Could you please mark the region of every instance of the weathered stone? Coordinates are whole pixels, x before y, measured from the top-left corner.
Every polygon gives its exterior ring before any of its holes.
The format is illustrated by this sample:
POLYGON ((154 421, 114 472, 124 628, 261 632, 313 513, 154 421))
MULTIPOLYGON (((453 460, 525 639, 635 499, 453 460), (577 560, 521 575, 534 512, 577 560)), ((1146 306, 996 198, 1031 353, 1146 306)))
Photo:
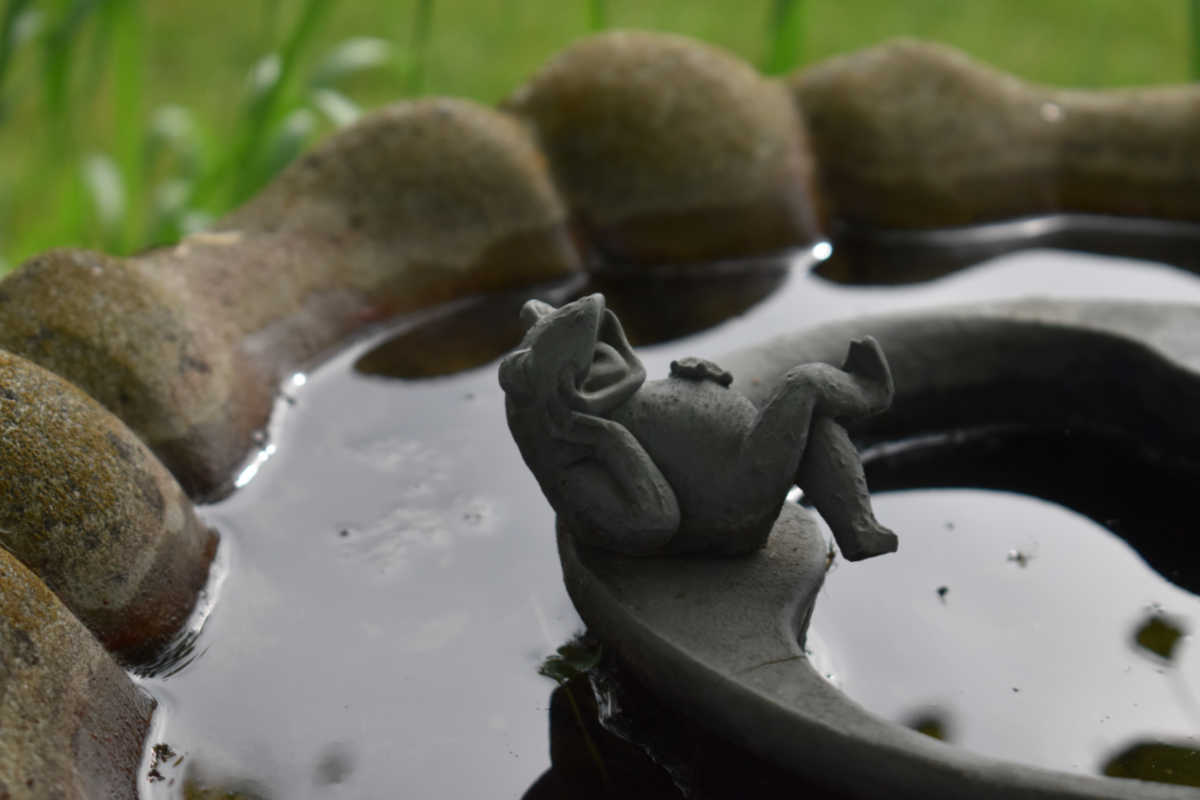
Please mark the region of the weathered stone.
POLYGON ((887 228, 952 226, 1053 211, 1070 211, 1193 219, 1200 218, 1200 89, 1192 87, 1094 91, 1066 91, 1037 86, 977 63, 950 47, 901 39, 865 51, 832 59, 794 74, 790 81, 819 165, 821 209, 835 219, 887 228))
MULTIPOLYGON (((364 316, 410 309, 469 293, 559 277, 578 268, 578 258, 566 230, 566 212, 531 136, 515 118, 464 100, 433 99, 393 105, 370 115, 295 162, 255 199, 217 224, 213 233, 198 235, 162 255, 196 298, 214 304, 246 334, 267 335, 272 326, 298 327, 284 319, 317 312, 348 329, 361 324, 364 316)), ((313 345, 298 347, 305 357, 312 354, 313 345)))
POLYGON ((0 516, 0 547, 20 558, 107 647, 124 660, 142 660, 166 643, 185 621, 206 578, 217 540, 194 516, 191 504, 177 483, 129 429, 70 383, 31 363, 0 350, 0 516))
POLYGON ((34 574, 2 547, 0 552, 0 798, 19 800, 110 798, 137 798, 137 772, 154 702, 132 685, 128 677, 64 605, 34 574))
POLYGON ((762 77, 746 63, 714 47, 679 36, 634 32, 615 32, 584 39, 555 57, 506 103, 531 120, 577 223, 602 256, 619 264, 663 264, 738 257, 780 250, 810 241, 816 234, 809 193, 812 165, 801 125, 783 87, 762 77))
POLYGON ((213 232, 194 235, 175 246, 123 261, 81 251, 54 251, 31 261, 0 284, 0 345, 54 370, 93 395, 137 432, 194 496, 222 491, 269 415, 279 378, 370 321, 472 292, 534 282, 569 273, 579 264, 565 225, 566 213, 531 138, 517 120, 465 101, 429 100, 393 106, 364 118, 292 165, 254 200, 218 224, 213 232))
POLYGON ((246 450, 254 430, 261 426, 271 408, 270 373, 253 365, 236 348, 237 334, 225 320, 208 315, 183 293, 165 283, 166 273, 136 259, 122 260, 80 250, 55 250, 29 261, 0 284, 0 347, 29 359, 75 383, 128 425, 151 447, 191 493, 204 493, 221 482, 246 450))

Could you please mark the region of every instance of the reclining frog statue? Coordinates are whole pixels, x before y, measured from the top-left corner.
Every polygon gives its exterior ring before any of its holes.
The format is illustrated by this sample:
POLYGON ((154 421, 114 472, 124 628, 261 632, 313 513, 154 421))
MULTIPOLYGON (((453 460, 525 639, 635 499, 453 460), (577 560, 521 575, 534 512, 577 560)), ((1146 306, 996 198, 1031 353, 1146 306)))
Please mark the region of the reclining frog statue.
POLYGON ((499 372, 509 427, 522 455, 559 517, 583 543, 632 555, 701 552, 734 555, 762 548, 794 483, 828 523, 844 557, 853 561, 897 550, 898 537, 875 521, 858 453, 841 423, 882 412, 891 404, 894 383, 879 343, 870 337, 852 341, 842 369, 821 362, 791 368, 777 391, 760 409, 733 387, 733 376, 708 360, 689 358, 673 361, 667 379, 649 381, 617 318, 598 293, 555 308, 538 300, 528 300, 520 313, 526 332, 520 346, 501 361, 499 372))

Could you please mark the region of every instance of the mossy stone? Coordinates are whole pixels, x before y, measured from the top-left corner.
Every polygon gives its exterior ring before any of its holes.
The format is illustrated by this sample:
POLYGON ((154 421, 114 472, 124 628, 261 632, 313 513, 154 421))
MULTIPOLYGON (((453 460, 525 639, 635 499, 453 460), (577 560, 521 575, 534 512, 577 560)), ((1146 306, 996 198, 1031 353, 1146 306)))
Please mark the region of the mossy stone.
POLYGON ((179 630, 204 584, 216 545, 216 535, 199 522, 180 486, 127 427, 68 382, 26 360, 0 350, 0 499, 0 547, 16 556, 44 581, 107 648, 126 661, 138 661, 153 655, 179 630))
POLYGON ((191 236, 178 245, 124 260, 78 250, 54 250, 29 262, 0 283, 0 346, 45 366, 77 384, 123 420, 152 448, 192 496, 209 497, 223 493, 269 417, 280 380, 290 371, 320 355, 371 321, 475 292, 550 280, 578 270, 580 259, 568 233, 565 209, 528 131, 513 117, 466 101, 424 100, 398 104, 365 117, 290 166, 254 200, 216 225, 215 230, 191 236))
POLYGON ((1060 205, 1063 209, 1085 212, 1200 221, 1200 85, 1185 86, 1087 91, 1057 91, 1052 98, 1060 118, 1060 205))
POLYGON ((236 331, 219 318, 204 315, 196 303, 168 283, 169 276, 135 259, 124 260, 82 250, 54 250, 30 260, 0 283, 0 347, 40 365, 79 386, 133 430, 164 461, 190 493, 203 494, 225 478, 247 448, 247 442, 269 412, 273 387, 264 388, 266 375, 237 350, 236 331))
POLYGON ((0 799, 23 800, 109 798, 120 800, 137 798, 137 774, 154 701, 137 689, 110 656, 50 590, 9 552, 0 546, 0 799))
POLYGON ((818 164, 822 207, 832 218, 882 228, 948 227, 1059 211, 1191 219, 1200 218, 1200 89, 1193 87, 1092 91, 1062 90, 1030 84, 979 63, 947 46, 902 39, 805 68, 789 77, 795 100, 805 119, 818 164))
POLYGON ((1043 114, 1042 105, 1048 99, 1019 80, 976 63, 952 48, 900 39, 875 48, 829 60, 795 73, 791 79, 797 104, 804 116, 818 164, 823 209, 835 219, 881 227, 949 226, 1049 211, 1058 208, 1055 178, 1058 155, 1058 124, 1043 114))
POLYGON ((813 169, 802 127, 784 87, 759 75, 751 66, 718 48, 679 36, 637 32, 611 32, 581 40, 551 60, 508 100, 506 106, 531 120, 574 217, 593 246, 610 261, 624 265, 707 261, 776 251, 810 241, 817 235, 809 190, 813 169))
MULTIPOLYGON (((559 278, 580 268, 579 258, 566 228, 566 209, 550 179, 544 159, 527 130, 513 117, 468 101, 438 98, 394 104, 364 117, 295 162, 251 202, 218 223, 214 231, 183 241, 165 266, 179 270, 192 296, 211 301, 246 334, 257 334, 313 311, 348 328, 362 323, 362 316, 417 308, 470 293, 559 278)), ((311 342, 295 353, 312 356, 311 342)))

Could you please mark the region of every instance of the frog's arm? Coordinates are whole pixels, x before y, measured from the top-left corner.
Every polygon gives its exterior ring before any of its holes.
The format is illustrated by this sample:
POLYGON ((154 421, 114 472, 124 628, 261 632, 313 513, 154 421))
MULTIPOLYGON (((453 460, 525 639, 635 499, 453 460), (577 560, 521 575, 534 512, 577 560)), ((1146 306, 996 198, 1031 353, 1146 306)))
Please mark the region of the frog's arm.
POLYGON ((575 442, 586 446, 589 456, 567 465, 554 480, 559 498, 558 508, 576 523, 576 533, 583 540, 601 547, 630 554, 647 554, 658 551, 675 535, 680 523, 680 510, 672 488, 641 445, 625 427, 616 422, 571 411, 568 431, 563 433, 575 442))

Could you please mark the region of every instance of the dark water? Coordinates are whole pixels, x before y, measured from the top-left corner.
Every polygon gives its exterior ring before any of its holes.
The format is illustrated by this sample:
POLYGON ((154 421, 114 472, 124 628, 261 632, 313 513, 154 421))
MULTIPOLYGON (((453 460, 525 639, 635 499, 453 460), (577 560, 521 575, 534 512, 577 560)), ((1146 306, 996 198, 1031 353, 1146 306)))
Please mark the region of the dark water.
POLYGON ((948 488, 886 492, 876 497, 877 514, 904 536, 897 557, 836 568, 819 597, 807 644, 816 662, 846 694, 881 716, 920 729, 975 752, 1043 767, 1085 773, 1103 773, 1109 762, 1137 743, 1168 742, 1200 750, 1200 659, 1187 632, 1200 622, 1200 598, 1163 580, 1124 540, 1082 515, 1037 498, 1007 492, 948 488), (1184 634, 1172 649, 1155 648, 1139 641, 1139 632, 1164 624, 1184 634))
MULTIPOLYGON (((837 567, 829 576, 816 606, 807 647, 828 678, 871 711, 962 747, 991 756, 1067 771, 1124 775, 1121 759, 1145 744, 1200 751, 1200 659, 1190 634, 1200 623, 1200 572, 1194 558, 1194 488, 1200 476, 1144 455, 1137 442, 1077 431, 1016 429, 965 432, 952 437, 881 446, 864 452, 878 515, 903 535, 901 551, 893 557, 837 567)), ((1195 783, 1200 776, 1200 753, 1193 753, 1191 767, 1174 777, 1195 783)), ((1171 774, 1144 770, 1137 776, 1167 780, 1171 774)))
MULTIPOLYGON (((270 798, 519 797, 549 768, 552 681, 537 674, 543 659, 583 628, 562 587, 549 509, 508 437, 492 360, 512 343, 512 325, 487 305, 467 302, 419 320, 464 334, 447 343, 406 319, 290 383, 266 453, 243 474, 242 489, 202 513, 223 535, 224 578, 188 665, 170 676, 141 680, 160 702, 153 742, 167 742, 183 760, 159 768, 165 779, 143 787, 146 797, 180 797, 184 779, 270 798), (442 359, 454 359, 463 371, 437 376, 442 359)), ((1126 545, 1083 516, 1032 499, 978 492, 925 491, 880 496, 879 515, 905 535, 901 559, 838 568, 819 608, 816 645, 852 697, 868 702, 878 681, 880 712, 898 718, 940 709, 956 742, 992 753, 1021 743, 978 733, 994 721, 1046 720, 1059 737, 1024 760, 1094 771, 1096 751, 1120 741, 1107 731, 1189 735, 1200 723, 1178 700, 1152 729, 1141 705, 1158 703, 1172 688, 1178 664, 1195 666, 1186 641, 1176 661, 1156 665, 1128 646, 1132 627, 1154 607, 1200 620, 1189 594, 1150 573, 1126 545), (908 583, 909 605, 882 602, 869 577, 883 570, 908 583), (919 680, 939 663, 975 681, 939 695, 919 680), (1101 615, 1111 623, 1093 638, 1064 638, 1084 621, 1101 615), (906 669, 877 671, 880 654, 906 653, 906 669), (884 607, 893 615, 886 639, 869 632, 884 607), (1009 549, 1033 551, 1024 568, 1006 559, 1009 549), (1103 708, 1072 692, 1118 697, 1103 708), (995 695, 980 693, 982 661, 995 695), (1072 583, 1045 579, 1065 568, 1072 583), (1071 690, 1061 699, 1050 688, 1059 683, 1071 690)), ((674 308, 685 336, 644 350, 651 376, 665 374, 669 360, 688 354, 711 356, 812 324, 861 314, 1028 295, 1200 301, 1200 281, 1174 269, 1133 261, 1042 251, 1010 256, 916 287, 850 287, 816 278, 803 257, 788 271, 768 267, 722 311, 708 291, 689 295, 674 281, 650 283, 646 299, 612 299, 621 315, 645 308, 674 308), (743 313, 711 327, 729 308, 743 313)), ((663 341, 672 333, 645 324, 642 341, 663 341)))

